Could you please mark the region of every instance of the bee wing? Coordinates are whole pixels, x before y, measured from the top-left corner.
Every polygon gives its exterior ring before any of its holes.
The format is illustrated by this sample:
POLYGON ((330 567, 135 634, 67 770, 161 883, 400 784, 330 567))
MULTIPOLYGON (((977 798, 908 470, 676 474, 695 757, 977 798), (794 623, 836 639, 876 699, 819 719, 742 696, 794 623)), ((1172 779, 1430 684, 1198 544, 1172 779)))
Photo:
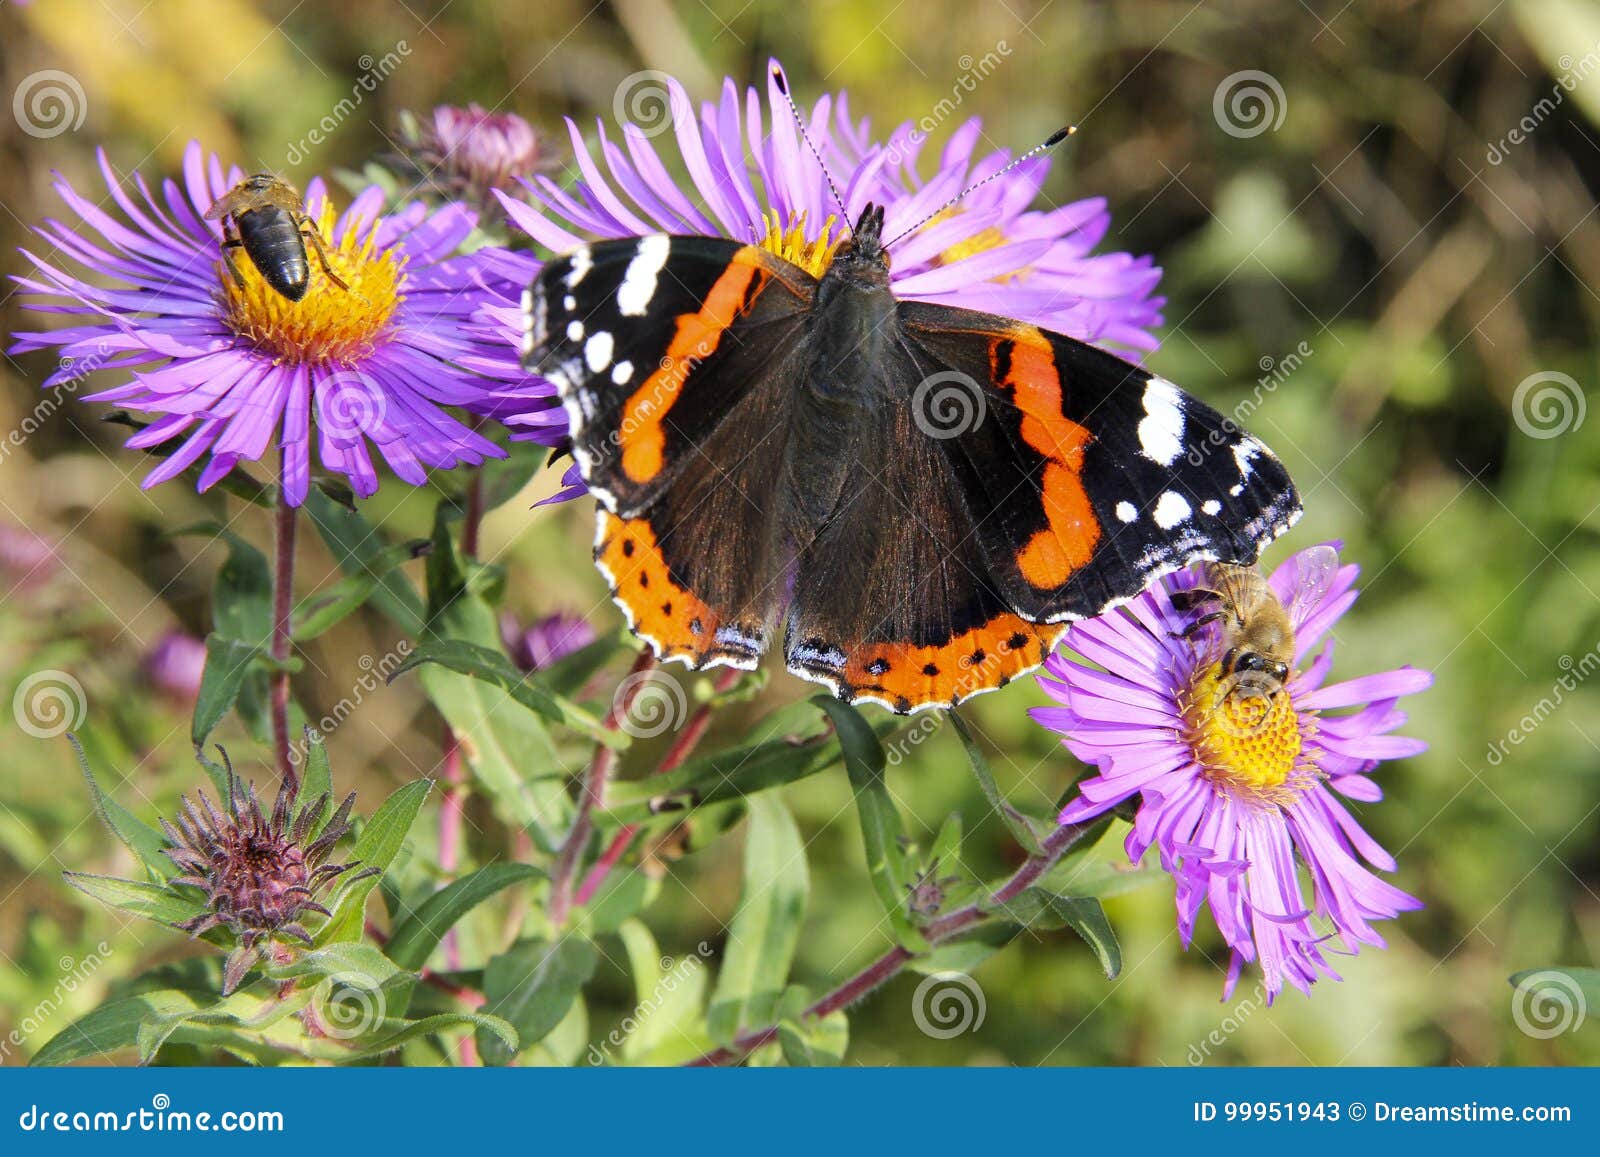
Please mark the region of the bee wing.
POLYGON ((1338 568, 1338 558, 1334 547, 1320 545, 1303 551, 1299 559, 1296 583, 1287 606, 1293 623, 1298 627, 1313 613, 1322 600, 1338 568))
POLYGON ((1258 603, 1260 594, 1267 590, 1265 579, 1255 567, 1230 564, 1213 564, 1208 571, 1208 580, 1224 605, 1234 614, 1246 613, 1258 603))
POLYGON ((233 212, 240 200, 240 189, 234 188, 214 201, 204 215, 206 220, 219 220, 233 212))

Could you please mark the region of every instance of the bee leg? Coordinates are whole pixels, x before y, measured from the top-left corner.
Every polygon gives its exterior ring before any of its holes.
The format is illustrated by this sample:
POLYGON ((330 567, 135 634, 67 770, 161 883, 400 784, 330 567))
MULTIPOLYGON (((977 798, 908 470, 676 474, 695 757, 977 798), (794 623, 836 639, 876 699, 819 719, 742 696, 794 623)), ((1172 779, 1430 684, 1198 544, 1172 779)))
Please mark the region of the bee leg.
POLYGON ((233 250, 243 247, 243 241, 224 223, 224 238, 221 244, 223 260, 237 287, 241 290, 246 289, 246 282, 234 261, 233 250))
POLYGON ((1226 617, 1226 612, 1219 610, 1207 614, 1197 619, 1181 632, 1169 632, 1169 637, 1188 639, 1192 638, 1201 628, 1210 623, 1226 617))
POLYGON ((312 245, 324 273, 331 282, 346 292, 352 292, 346 282, 333 271, 329 262, 320 232, 314 223, 307 219, 302 222, 301 234, 312 245))

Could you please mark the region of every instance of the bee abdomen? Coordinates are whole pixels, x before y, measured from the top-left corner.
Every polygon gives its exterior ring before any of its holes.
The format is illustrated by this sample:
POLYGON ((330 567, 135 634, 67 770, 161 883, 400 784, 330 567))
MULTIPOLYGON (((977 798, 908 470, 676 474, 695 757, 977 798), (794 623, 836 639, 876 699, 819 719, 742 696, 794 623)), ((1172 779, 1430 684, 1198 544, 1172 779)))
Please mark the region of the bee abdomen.
POLYGON ((236 223, 244 250, 256 268, 271 287, 289 300, 299 302, 305 295, 309 285, 309 268, 304 240, 293 214, 282 208, 271 207, 247 211, 236 216, 236 223))

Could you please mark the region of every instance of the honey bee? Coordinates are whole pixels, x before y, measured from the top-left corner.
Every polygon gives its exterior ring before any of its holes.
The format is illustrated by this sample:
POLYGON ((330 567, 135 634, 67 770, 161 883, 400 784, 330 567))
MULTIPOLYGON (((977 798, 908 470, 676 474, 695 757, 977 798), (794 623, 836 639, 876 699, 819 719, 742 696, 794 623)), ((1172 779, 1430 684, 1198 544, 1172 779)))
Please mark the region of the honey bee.
POLYGON ((299 302, 308 292, 310 276, 306 244, 309 240, 329 281, 349 293, 349 287, 332 269, 317 225, 307 215, 303 198, 293 186, 272 174, 260 173, 246 178, 215 202, 205 214, 207 220, 223 220, 223 256, 236 284, 242 289, 246 284, 234 261, 232 250, 242 248, 264 280, 288 301, 299 302))
POLYGON ((1295 588, 1287 606, 1279 599, 1258 567, 1223 563, 1208 563, 1200 586, 1174 594, 1173 602, 1181 610, 1208 609, 1176 636, 1191 639, 1206 625, 1217 623, 1221 648, 1220 677, 1232 683, 1230 694, 1248 689, 1251 694, 1274 695, 1288 682, 1296 652, 1295 625, 1319 602, 1337 568, 1337 554, 1331 546, 1318 546, 1305 551, 1299 560, 1295 588))

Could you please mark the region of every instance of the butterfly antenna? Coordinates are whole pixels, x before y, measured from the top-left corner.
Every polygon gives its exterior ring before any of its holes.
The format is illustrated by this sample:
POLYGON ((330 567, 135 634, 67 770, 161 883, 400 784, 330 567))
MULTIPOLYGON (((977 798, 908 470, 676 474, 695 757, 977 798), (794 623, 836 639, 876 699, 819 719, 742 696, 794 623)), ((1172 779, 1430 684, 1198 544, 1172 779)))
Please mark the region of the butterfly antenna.
POLYGON ((1003 176, 1030 159, 1060 143, 1077 132, 1077 125, 1068 125, 1058 130, 1043 142, 1014 159, 1000 170, 969 186, 910 228, 905 230, 883 246, 886 250, 899 241, 919 230, 940 214, 953 207, 968 195, 987 184, 1003 176))
POLYGON ((827 165, 806 131, 804 120, 799 109, 789 91, 786 78, 778 65, 774 64, 772 68, 772 78, 788 104, 793 116, 799 134, 818 162, 831 193, 840 211, 840 219, 847 229, 851 224, 849 213, 828 169, 827 165))

